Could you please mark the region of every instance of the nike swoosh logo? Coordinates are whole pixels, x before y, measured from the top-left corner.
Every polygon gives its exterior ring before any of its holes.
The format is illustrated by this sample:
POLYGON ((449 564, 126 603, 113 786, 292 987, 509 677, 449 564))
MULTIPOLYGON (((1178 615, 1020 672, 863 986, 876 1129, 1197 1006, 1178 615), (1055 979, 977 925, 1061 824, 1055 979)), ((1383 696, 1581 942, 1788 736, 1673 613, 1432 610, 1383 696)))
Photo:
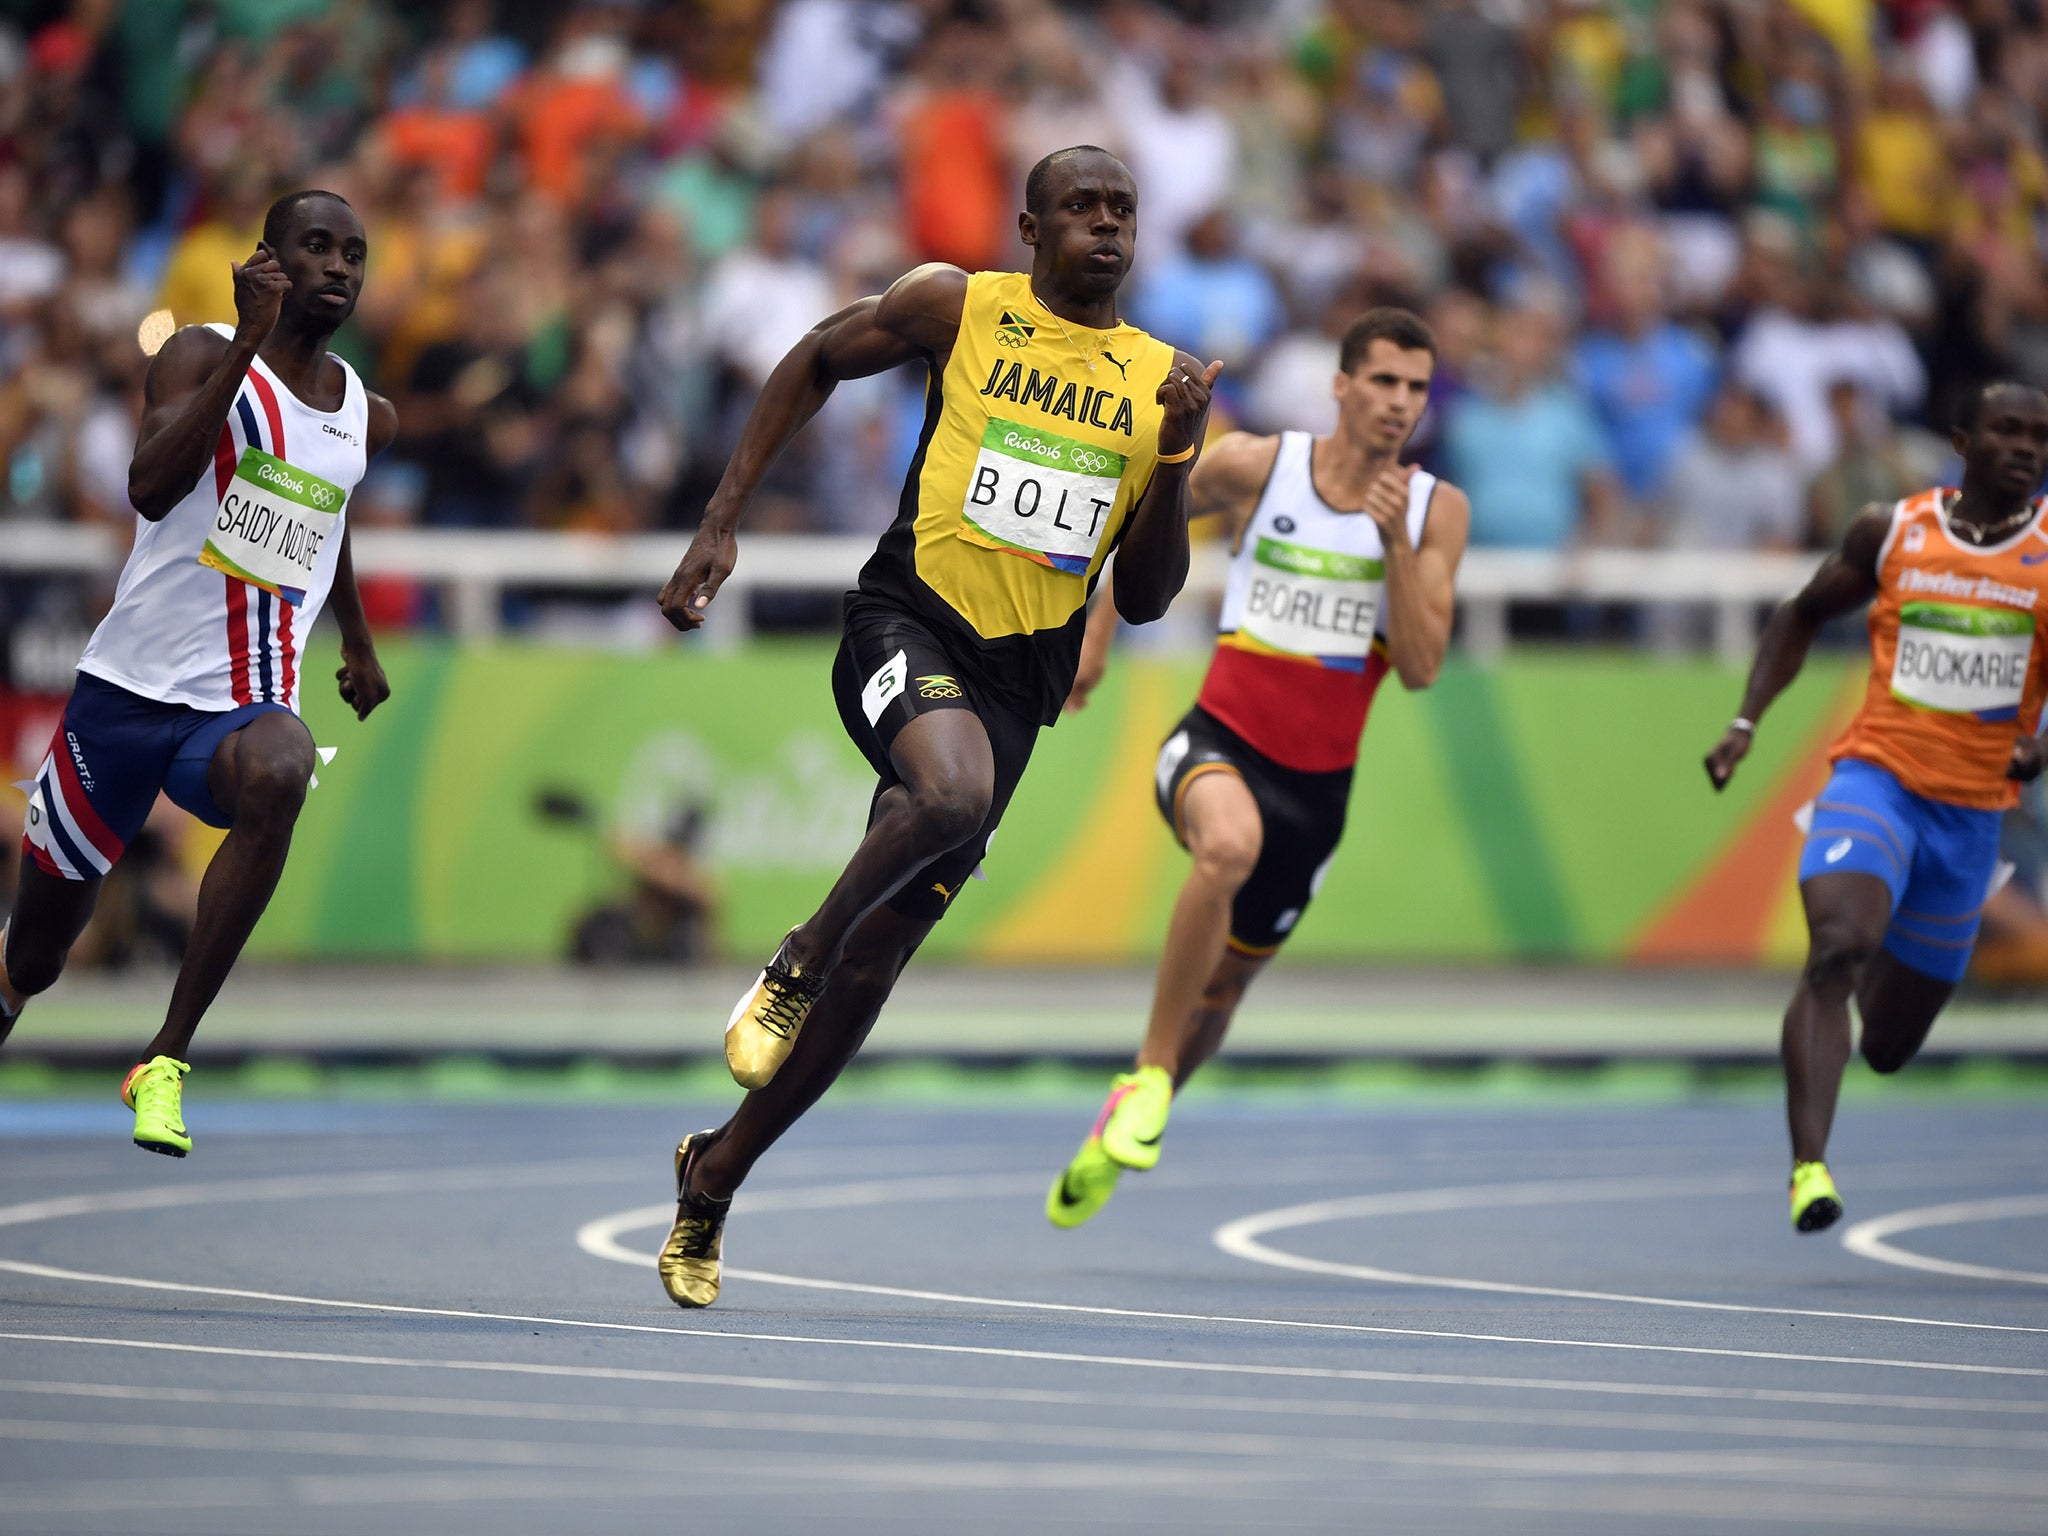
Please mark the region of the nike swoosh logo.
POLYGON ((1163 1131, 1150 1138, 1134 1138, 1135 1144, 1147 1147, 1157 1145, 1163 1137, 1163 1131))
POLYGON ((1070 1208, 1081 1203, 1081 1199, 1070 1192, 1069 1183, 1069 1174, 1063 1172, 1058 1192, 1059 1203, 1064 1207, 1070 1208))
POLYGON ((2022 555, 2019 562, 2024 566, 2033 566, 2048 561, 2048 550, 2039 554, 2031 555, 2022 555))

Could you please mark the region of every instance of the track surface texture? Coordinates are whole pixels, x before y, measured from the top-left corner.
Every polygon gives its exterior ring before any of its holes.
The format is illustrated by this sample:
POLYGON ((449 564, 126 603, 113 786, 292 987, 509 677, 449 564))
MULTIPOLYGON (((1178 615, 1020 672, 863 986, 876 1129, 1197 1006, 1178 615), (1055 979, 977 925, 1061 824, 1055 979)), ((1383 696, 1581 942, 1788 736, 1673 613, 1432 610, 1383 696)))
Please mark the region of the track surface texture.
POLYGON ((668 1150, 714 1112, 618 1105, 208 1102, 196 1080, 186 1106, 199 1151, 180 1164, 134 1151, 114 1104, 0 1103, 0 1532, 35 1533, 679 1532, 1410 1531, 1426 1532, 2041 1531, 2048 1500, 2048 1129, 2037 1102, 1847 1105, 1834 1152, 1849 1215, 1833 1233, 1801 1239, 1786 1224, 1780 1121, 1771 1103, 1356 1106, 1269 1095, 1191 1101, 1176 1114, 1164 1159, 1079 1232, 1051 1230, 1042 1193, 1087 1124, 1087 1106, 825 1104, 762 1166, 727 1229, 727 1294, 706 1313, 669 1306, 650 1267, 668 1222, 668 1150))

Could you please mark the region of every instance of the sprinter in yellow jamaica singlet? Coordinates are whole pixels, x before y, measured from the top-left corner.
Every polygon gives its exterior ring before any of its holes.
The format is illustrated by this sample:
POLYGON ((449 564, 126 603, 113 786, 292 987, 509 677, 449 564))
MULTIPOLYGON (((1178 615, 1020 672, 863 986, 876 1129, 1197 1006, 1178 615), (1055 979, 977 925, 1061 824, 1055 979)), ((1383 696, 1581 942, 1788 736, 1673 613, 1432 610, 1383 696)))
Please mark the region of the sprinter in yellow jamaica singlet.
POLYGON ((1159 618, 1188 573, 1188 483, 1218 371, 1118 320, 1117 295, 1133 260, 1139 198, 1128 168, 1104 150, 1086 145, 1048 155, 1029 174, 1018 230, 1033 254, 1030 273, 969 273, 929 264, 818 324, 770 374, 687 555, 659 597, 664 614, 681 630, 696 629, 736 561, 735 528, 772 460, 840 381, 920 362, 928 373, 925 422, 895 519, 848 597, 833 690, 846 729, 880 776, 867 833, 819 909, 790 933, 730 1018, 726 1060, 748 1095, 724 1126, 685 1137, 675 1153, 678 1215, 658 1265, 666 1292, 679 1306, 707 1306, 718 1296, 721 1233, 732 1196, 757 1160, 823 1094, 861 1045, 905 964, 980 862, 1024 769, 1039 729, 1055 722, 1076 675, 1088 599, 1108 554, 1118 550, 1117 611, 1134 624, 1159 618))

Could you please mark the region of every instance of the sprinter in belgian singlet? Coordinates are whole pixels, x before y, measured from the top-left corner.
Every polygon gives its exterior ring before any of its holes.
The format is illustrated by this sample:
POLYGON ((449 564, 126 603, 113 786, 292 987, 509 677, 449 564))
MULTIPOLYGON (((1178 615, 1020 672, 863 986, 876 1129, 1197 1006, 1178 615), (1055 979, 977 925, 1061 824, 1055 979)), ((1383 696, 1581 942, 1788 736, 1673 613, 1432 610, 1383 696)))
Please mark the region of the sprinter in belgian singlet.
MULTIPOLYGON (((1131 1072, 1117 1076, 1088 1136, 1047 1193, 1047 1219, 1061 1228, 1083 1224, 1111 1198, 1123 1171, 1156 1166, 1173 1096, 1219 1048, 1249 985, 1286 941, 1313 899, 1342 837, 1362 733, 1378 686, 1391 670, 1411 690, 1433 682, 1450 640, 1455 576, 1470 525, 1464 494, 1399 461, 1428 401, 1436 339, 1419 316, 1387 307, 1359 317, 1343 336, 1333 386, 1339 421, 1329 436, 1229 434, 1211 447, 1193 481, 1194 515, 1223 515, 1233 551, 1215 651, 1195 705, 1163 742, 1154 775, 1158 810, 1193 860, 1168 926, 1146 1034, 1131 1072)), ((1101 674, 1117 614, 1098 603, 1070 706, 1080 708, 1101 674)))
POLYGON ((1993 383, 1977 394, 1951 440, 1964 462, 1961 488, 1928 490, 1888 507, 1867 507, 1805 589, 1781 606, 1763 633, 1739 713, 1704 763, 1715 790, 1723 789, 1748 751, 1765 708, 1795 678, 1820 627, 1868 603, 1871 671, 1863 707, 1833 749, 1834 773, 1813 805, 1798 876, 1810 935, 1808 955, 1782 1026, 1793 1162, 1789 1213, 1797 1231, 1819 1231, 1839 1220, 1843 1207, 1824 1157, 1851 1041, 1849 1002, 1853 994, 1862 1020, 1861 1054, 1880 1073, 1896 1072, 1915 1055, 1966 969, 1984 905, 1996 888, 2000 816, 2043 767, 2042 714, 2048 691, 2048 504, 2038 494, 2048 467, 2048 395, 2032 385, 1993 383))
POLYGON ((367 237, 352 208, 336 194, 306 190, 277 200, 252 259, 233 270, 237 323, 191 326, 171 336, 151 362, 128 488, 139 518, 113 604, 80 660, 78 682, 29 795, 19 895, 0 941, 0 1040, 28 998, 51 986, 92 911, 100 884, 161 794, 226 834, 201 884, 195 923, 163 1025, 121 1087, 140 1147, 182 1158, 192 1149, 181 1106, 190 1040, 275 889, 315 764, 315 744, 298 715, 305 646, 318 616, 330 602, 341 631, 340 696, 363 718, 389 695, 355 585, 346 526, 347 500, 369 461, 396 435, 396 415, 327 345, 354 308, 367 265, 367 237))
POLYGON ((969 273, 930 264, 820 323, 769 376, 691 548, 659 598, 665 615, 683 630, 698 626, 735 560, 734 528, 772 458, 840 381, 915 362, 927 368, 925 423, 895 520, 849 595, 832 684, 844 726, 879 775, 868 832, 818 910, 792 931, 731 1015, 725 1042, 728 1065, 749 1094, 725 1126, 686 1137, 674 1154, 678 1215, 658 1265, 665 1289, 678 1306, 708 1306, 718 1294, 721 1231, 732 1195, 757 1160, 824 1092, 859 1048, 906 962, 981 862, 1041 728, 1054 722, 1074 677, 1090 593, 1110 551, 1119 550, 1118 608, 1135 623, 1159 617, 1187 575, 1187 486, 1217 372, 1119 320, 1116 295, 1132 263, 1139 199, 1129 171, 1109 153, 1086 145, 1050 155, 1030 172, 1018 228, 1033 257, 1030 273, 969 273))

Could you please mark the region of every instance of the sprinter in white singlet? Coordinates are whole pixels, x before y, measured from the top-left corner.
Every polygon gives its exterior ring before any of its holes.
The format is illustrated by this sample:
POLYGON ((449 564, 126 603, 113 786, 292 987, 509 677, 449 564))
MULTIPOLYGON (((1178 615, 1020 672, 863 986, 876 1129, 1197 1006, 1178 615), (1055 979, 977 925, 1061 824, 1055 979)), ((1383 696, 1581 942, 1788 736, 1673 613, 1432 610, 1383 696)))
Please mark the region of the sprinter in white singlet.
MULTIPOLYGON (((1418 316, 1392 308, 1368 311, 1344 335, 1334 387, 1339 423, 1330 436, 1230 434, 1208 449, 1191 479, 1192 513, 1226 516, 1233 552, 1216 650, 1195 706, 1163 743, 1156 770, 1158 809, 1195 860, 1174 909, 1158 973, 1148 1031, 1132 1072, 1118 1077, 1083 1146, 1048 1192, 1047 1215, 1061 1228, 1083 1223, 1108 1201, 1123 1170, 1156 1165, 1173 1093, 1218 1049, 1245 989, 1291 933, 1314 896, 1342 835, 1360 740, 1376 689, 1390 670, 1411 690, 1430 686, 1444 658, 1452 625, 1454 580, 1470 526, 1464 494, 1398 461, 1425 407, 1435 356, 1435 338, 1418 316)), ((1080 707, 1102 672, 1115 614, 1101 603, 1091 619, 1070 707, 1080 707)))
POLYGON ((396 415, 327 345, 355 307, 368 255, 363 227, 350 206, 335 194, 307 190, 271 206, 254 256, 233 270, 237 323, 188 327, 171 337, 151 362, 129 484, 137 531, 112 607, 87 646, 65 714, 30 789, 18 896, 0 940, 0 1041, 29 998, 52 985, 92 911, 100 884, 161 794, 227 834, 201 883, 196 920, 163 1026, 122 1084, 122 1100, 136 1112, 136 1145, 180 1158, 191 1150, 180 1097, 191 1037, 275 889, 315 764, 315 746, 298 713, 306 640, 330 600, 341 630, 340 696, 363 718, 389 695, 353 577, 345 521, 348 498, 368 463, 396 434, 396 415))

